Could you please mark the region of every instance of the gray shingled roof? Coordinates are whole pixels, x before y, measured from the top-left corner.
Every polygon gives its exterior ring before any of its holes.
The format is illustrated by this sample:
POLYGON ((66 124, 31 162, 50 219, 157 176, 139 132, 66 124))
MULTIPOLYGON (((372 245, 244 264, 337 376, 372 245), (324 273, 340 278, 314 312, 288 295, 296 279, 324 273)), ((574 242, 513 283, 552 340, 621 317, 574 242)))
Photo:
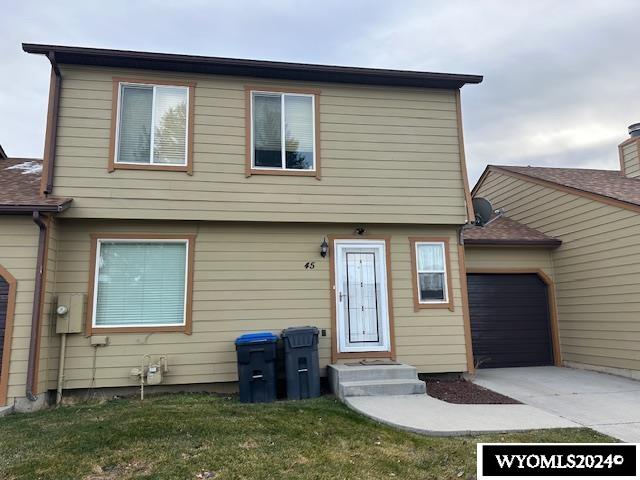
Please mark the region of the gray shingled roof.
POLYGON ((525 245, 558 246, 561 244, 561 240, 545 235, 545 234, 518 222, 510 218, 503 216, 493 220, 484 227, 476 226, 464 229, 464 243, 470 245, 525 245))
POLYGON ((68 198, 52 196, 45 197, 40 192, 40 183, 42 172, 42 160, 27 158, 10 158, 8 159, 0 159, 0 212, 16 212, 36 210, 55 212, 61 211, 68 207, 72 199, 68 198))
POLYGON ((503 170, 550 182, 567 187, 640 206, 640 179, 626 177, 616 170, 607 170, 564 168, 509 166, 490 166, 498 170, 503 170))

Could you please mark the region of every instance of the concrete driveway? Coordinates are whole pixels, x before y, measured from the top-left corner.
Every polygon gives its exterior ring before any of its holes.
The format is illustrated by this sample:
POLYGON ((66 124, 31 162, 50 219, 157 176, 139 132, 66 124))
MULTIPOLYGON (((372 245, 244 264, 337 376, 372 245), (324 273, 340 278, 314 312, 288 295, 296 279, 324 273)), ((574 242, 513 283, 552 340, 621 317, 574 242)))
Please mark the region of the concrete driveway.
POLYGON ((626 442, 640 442, 640 382, 607 374, 569 368, 549 367, 525 367, 519 368, 478 369, 473 381, 479 385, 545 411, 565 418, 626 442))

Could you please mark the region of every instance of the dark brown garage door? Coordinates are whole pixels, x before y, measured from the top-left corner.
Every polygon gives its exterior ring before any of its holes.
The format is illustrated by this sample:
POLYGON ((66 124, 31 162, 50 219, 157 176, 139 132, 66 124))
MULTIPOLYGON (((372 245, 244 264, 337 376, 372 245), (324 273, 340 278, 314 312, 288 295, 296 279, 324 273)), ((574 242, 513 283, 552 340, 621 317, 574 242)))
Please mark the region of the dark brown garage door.
POLYGON ((468 274, 468 291, 474 360, 477 367, 484 368, 553 365, 553 360, 548 296, 546 284, 536 274, 468 274))
POLYGON ((7 314, 8 307, 9 285, 7 281, 0 275, 0 373, 2 372, 3 364, 2 366, 3 350, 5 333, 7 314))

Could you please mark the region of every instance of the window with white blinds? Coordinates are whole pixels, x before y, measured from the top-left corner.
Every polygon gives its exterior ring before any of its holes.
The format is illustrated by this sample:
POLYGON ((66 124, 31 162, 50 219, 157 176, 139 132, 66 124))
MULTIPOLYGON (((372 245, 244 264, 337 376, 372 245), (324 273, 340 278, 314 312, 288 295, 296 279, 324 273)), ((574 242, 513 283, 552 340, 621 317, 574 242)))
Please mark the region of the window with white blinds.
POLYGON ((188 272, 188 240, 137 240, 103 239, 97 241, 96 256, 93 323, 94 327, 180 326, 185 324, 185 308, 188 272))
POLYGON ((189 88, 181 86, 166 86, 124 83, 119 83, 119 94, 118 122, 115 163, 126 164, 149 164, 183 166, 187 164, 187 149, 189 88))
POLYGON ((264 92, 253 91, 251 95, 252 115, 252 167, 258 169, 307 170, 315 170, 315 97, 311 94, 299 94, 264 92))
POLYGON ((448 303, 447 281, 446 276, 445 245, 441 242, 416 242, 415 246, 417 274, 416 278, 420 303, 448 303))

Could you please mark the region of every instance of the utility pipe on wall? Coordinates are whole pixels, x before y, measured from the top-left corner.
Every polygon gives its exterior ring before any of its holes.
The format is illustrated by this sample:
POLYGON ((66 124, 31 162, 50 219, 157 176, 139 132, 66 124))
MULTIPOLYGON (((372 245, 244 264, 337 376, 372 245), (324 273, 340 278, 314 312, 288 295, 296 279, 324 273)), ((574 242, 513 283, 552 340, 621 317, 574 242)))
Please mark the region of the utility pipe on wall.
POLYGON ((67 334, 62 332, 61 337, 61 341, 59 359, 58 376, 57 385, 56 404, 60 404, 62 397, 63 386, 64 378, 64 370, 66 350, 66 346, 67 334))

